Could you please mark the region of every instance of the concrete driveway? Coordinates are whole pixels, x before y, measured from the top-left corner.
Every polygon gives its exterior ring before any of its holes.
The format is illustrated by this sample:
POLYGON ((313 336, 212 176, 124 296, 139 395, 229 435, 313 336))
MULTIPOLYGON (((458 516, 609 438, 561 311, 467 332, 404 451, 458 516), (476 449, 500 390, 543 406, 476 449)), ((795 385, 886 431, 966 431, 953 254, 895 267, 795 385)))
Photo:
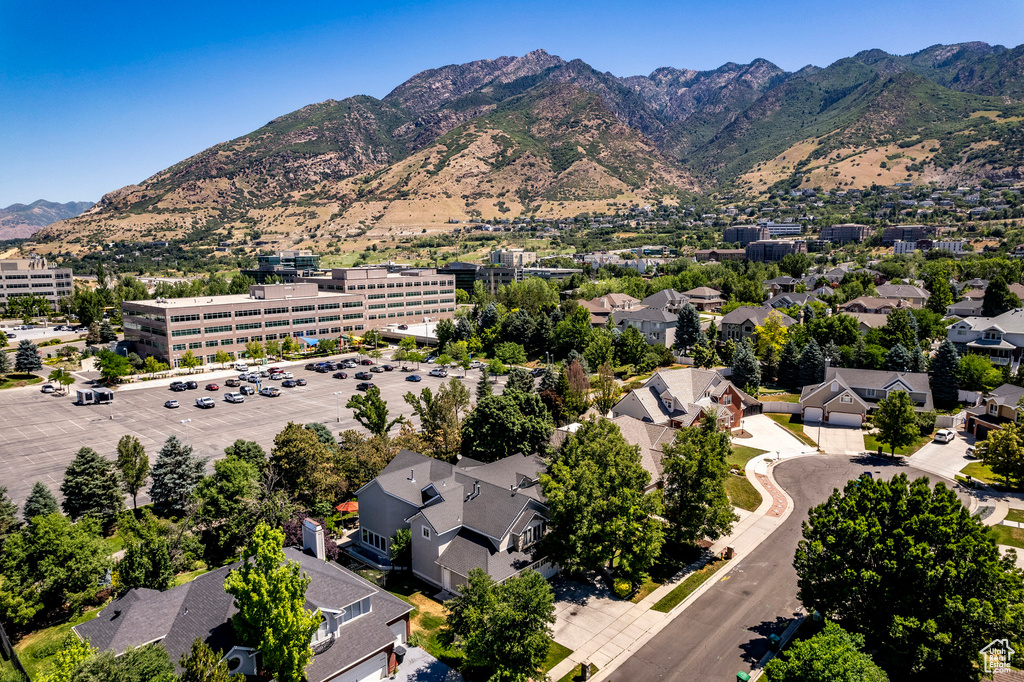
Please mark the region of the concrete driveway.
POLYGON ((976 460, 968 459, 965 454, 967 446, 975 444, 975 438, 971 435, 964 436, 965 432, 958 432, 955 440, 947 444, 943 444, 932 441, 923 446, 911 456, 911 464, 920 469, 952 479, 968 464, 976 460))
POLYGON ((742 420, 742 428, 750 434, 751 438, 733 438, 733 444, 758 448, 774 454, 779 453, 783 456, 804 453, 816 451, 792 435, 783 427, 765 414, 746 417, 742 420))
POLYGON ((460 674, 419 647, 408 647, 408 651, 394 676, 389 678, 395 682, 462 682, 463 678, 460 674))
POLYGON ((615 598, 603 578, 595 575, 589 585, 562 577, 555 578, 551 583, 554 591, 556 622, 553 627, 553 640, 575 651, 604 631, 622 615, 632 607, 633 603, 615 598))
POLYGON ((822 450, 828 454, 838 454, 857 455, 863 453, 865 448, 863 432, 860 428, 830 425, 822 423, 805 425, 805 433, 812 439, 817 441, 822 450))

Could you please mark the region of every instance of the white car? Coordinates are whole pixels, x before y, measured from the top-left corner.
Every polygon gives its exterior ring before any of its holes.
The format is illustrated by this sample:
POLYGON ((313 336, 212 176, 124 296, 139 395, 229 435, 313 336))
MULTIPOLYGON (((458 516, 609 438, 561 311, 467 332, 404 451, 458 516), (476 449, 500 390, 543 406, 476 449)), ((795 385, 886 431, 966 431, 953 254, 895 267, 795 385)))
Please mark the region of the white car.
POLYGON ((443 377, 447 377, 448 373, 446 369, 440 368, 430 369, 429 375, 431 376, 445 378, 443 377))
POLYGON ((248 372, 248 367, 247 363, 243 362, 236 362, 234 366, 235 370, 241 372, 248 372))
POLYGON ((934 442, 947 444, 955 440, 955 432, 949 429, 939 429, 934 436, 934 442))
POLYGON ((209 397, 204 397, 198 398, 195 401, 196 406, 202 408, 207 409, 215 407, 215 403, 213 399, 209 397))
POLYGON ((225 401, 232 403, 242 403, 245 401, 245 397, 241 393, 237 392, 229 392, 224 395, 225 401))
POLYGON ((282 372, 284 373, 279 373, 277 376, 278 379, 293 379, 294 377, 293 373, 289 372, 282 372))
POLYGON ((44 393, 50 394, 55 392, 55 387, 49 383, 45 383, 41 388, 41 392, 44 393))

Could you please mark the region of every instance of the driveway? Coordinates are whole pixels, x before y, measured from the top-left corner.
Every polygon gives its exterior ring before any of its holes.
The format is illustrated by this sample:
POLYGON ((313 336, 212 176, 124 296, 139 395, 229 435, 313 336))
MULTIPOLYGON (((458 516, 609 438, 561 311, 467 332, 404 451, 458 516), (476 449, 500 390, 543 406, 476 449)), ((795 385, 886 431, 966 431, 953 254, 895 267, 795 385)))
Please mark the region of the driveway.
POLYGON ((758 448, 773 453, 779 453, 783 456, 816 451, 789 433, 790 432, 767 416, 762 414, 745 417, 742 421, 742 429, 751 434, 751 438, 733 438, 733 444, 758 448))
POLYGON ((585 584, 562 577, 555 578, 552 582, 555 599, 555 610, 556 622, 553 628, 553 640, 575 651, 603 631, 634 605, 630 602, 621 600, 614 597, 601 576, 594 576, 591 584, 585 584))
POLYGON ((964 436, 962 432, 957 434, 956 438, 948 444, 943 444, 932 441, 923 446, 911 456, 911 464, 919 469, 944 476, 951 479, 968 464, 976 460, 968 459, 965 454, 967 446, 976 443, 973 435, 964 436))
POLYGON ((435 658, 424 650, 418 647, 408 647, 406 654, 396 673, 388 679, 398 682, 462 682, 463 678, 460 674, 435 658))
POLYGON ((828 454, 837 454, 858 455, 863 453, 865 449, 863 430, 859 428, 830 425, 823 423, 819 425, 811 424, 805 425, 805 433, 811 438, 817 441, 821 449, 828 454))

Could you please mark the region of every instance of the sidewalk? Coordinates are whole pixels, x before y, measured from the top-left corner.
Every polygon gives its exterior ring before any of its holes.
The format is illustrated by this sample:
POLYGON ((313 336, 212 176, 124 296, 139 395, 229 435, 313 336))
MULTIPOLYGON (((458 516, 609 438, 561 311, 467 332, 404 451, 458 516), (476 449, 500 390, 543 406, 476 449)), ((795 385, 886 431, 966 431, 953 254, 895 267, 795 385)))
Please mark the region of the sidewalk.
MULTIPOLYGON (((671 622, 676 615, 695 601, 715 583, 723 579, 741 559, 761 543, 787 519, 793 508, 792 499, 775 484, 770 472, 770 462, 809 455, 795 452, 778 457, 762 455, 747 462, 746 476, 762 496, 762 503, 755 512, 743 514, 730 535, 715 542, 710 549, 716 555, 732 546, 735 556, 710 579, 700 586, 670 613, 662 613, 652 610, 653 606, 670 592, 696 569, 692 564, 636 604, 614 600, 603 609, 612 620, 598 630, 574 637, 572 653, 548 673, 552 680, 558 680, 578 665, 585 662, 595 664, 599 670, 592 679, 602 680, 671 622)), ((579 635, 577 628, 573 633, 579 635)))

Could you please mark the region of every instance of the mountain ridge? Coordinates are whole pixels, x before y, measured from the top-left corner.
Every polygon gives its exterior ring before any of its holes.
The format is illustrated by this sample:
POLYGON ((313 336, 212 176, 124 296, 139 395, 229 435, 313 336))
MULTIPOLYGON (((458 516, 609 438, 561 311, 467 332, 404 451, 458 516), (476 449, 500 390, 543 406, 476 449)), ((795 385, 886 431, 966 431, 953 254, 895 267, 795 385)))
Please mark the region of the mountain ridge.
POLYGON ((24 238, 30 237, 41 229, 55 222, 78 216, 92 206, 94 202, 52 202, 44 200, 38 200, 29 204, 15 203, 0 209, 0 240, 24 238))

